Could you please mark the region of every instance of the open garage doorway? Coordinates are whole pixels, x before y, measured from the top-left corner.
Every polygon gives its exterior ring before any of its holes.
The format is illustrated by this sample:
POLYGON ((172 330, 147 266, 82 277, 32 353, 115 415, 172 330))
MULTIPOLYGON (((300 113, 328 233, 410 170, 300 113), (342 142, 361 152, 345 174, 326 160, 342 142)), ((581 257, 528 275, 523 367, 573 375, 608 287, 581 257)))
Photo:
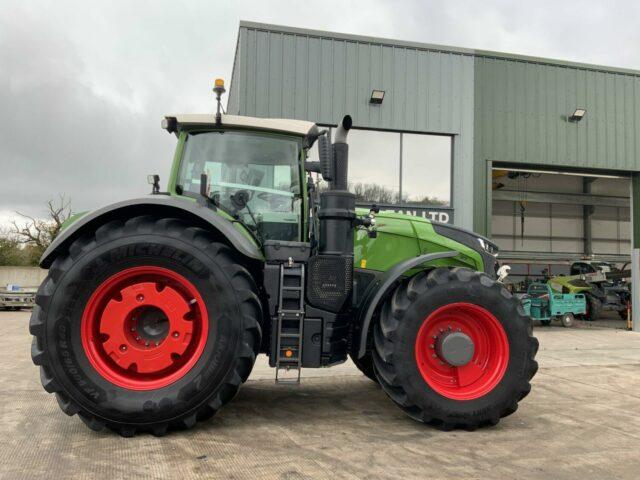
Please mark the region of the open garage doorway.
POLYGON ((500 248, 500 262, 511 267, 506 283, 511 290, 519 294, 527 294, 533 284, 548 283, 561 293, 586 293, 587 314, 575 317, 589 319, 588 325, 626 328, 627 304, 630 298, 629 287, 630 279, 626 273, 630 261, 631 239, 630 179, 623 175, 559 171, 494 164, 492 171, 491 236, 500 248), (597 272, 604 274, 606 281, 594 276, 587 276, 586 286, 593 287, 589 290, 575 286, 581 282, 568 283, 567 277, 597 272))

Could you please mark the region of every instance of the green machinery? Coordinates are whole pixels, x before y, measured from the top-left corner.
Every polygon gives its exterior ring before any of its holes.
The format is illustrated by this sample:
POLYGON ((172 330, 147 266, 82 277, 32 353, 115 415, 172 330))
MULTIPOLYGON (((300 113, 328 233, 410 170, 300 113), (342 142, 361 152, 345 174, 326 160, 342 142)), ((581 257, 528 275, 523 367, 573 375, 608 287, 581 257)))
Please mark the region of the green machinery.
POLYGON ((585 295, 587 302, 587 311, 584 317, 588 320, 595 320, 600 317, 602 311, 615 311, 622 319, 626 320, 631 300, 631 293, 627 281, 631 275, 630 270, 620 269, 606 262, 590 261, 579 261, 572 264, 569 276, 561 276, 550 278, 549 283, 554 290, 558 292, 585 295))
POLYGON ((392 401, 412 418, 445 429, 492 425, 516 410, 518 402, 527 395, 537 365, 534 359, 538 344, 518 300, 495 279, 497 247, 487 239, 463 229, 410 216, 355 207, 355 195, 348 191, 348 135, 352 119, 345 115, 330 139, 327 131, 310 122, 222 115, 220 104, 224 83, 216 80, 218 111, 212 115, 173 115, 163 118, 162 127, 177 137, 177 146, 167 189, 161 193, 158 175, 151 175, 152 195, 120 202, 74 217, 45 253, 40 264, 50 272, 38 291, 30 325, 33 362, 38 365, 44 390, 55 394, 64 413, 78 416, 93 430, 109 428, 127 437, 143 431, 162 436, 167 430, 188 428, 220 411, 247 379, 259 354, 265 354, 275 371, 276 383, 299 384, 301 368, 330 367, 351 358, 359 369, 380 386, 392 401), (318 148, 318 163, 307 160, 311 148, 318 148), (328 183, 321 189, 319 175, 328 183))
POLYGON ((550 325, 553 319, 558 319, 566 327, 572 326, 576 316, 580 316, 586 314, 587 310, 587 304, 585 294, 579 294, 561 293, 554 291, 548 283, 538 282, 534 282, 529 285, 526 296, 522 300, 523 307, 526 313, 534 320, 538 320, 544 325, 550 325))

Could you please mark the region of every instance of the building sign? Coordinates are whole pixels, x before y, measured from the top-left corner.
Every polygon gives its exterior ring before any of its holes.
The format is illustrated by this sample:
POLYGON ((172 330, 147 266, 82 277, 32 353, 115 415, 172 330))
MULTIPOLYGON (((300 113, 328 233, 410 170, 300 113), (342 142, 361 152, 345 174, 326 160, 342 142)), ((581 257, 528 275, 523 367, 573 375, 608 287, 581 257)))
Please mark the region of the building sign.
MULTIPOLYGON (((452 208, 409 205, 399 205, 377 204, 381 211, 390 211, 417 216, 421 216, 430 220, 439 222, 452 224, 454 219, 454 211, 452 208)), ((371 208, 371 203, 358 203, 357 206, 363 208, 371 208)))

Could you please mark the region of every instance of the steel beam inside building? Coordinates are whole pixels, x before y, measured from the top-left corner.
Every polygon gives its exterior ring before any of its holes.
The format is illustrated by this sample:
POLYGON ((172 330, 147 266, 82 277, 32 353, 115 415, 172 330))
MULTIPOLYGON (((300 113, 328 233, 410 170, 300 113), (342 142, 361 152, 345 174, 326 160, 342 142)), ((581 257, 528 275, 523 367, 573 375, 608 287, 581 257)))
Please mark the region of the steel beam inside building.
MULTIPOLYGON (((528 191, 526 195, 527 202, 546 203, 573 205, 605 206, 616 207, 629 207, 630 203, 629 198, 587 194, 573 193, 532 192, 528 191)), ((522 192, 510 190, 497 190, 493 192, 493 199, 520 202, 522 199, 522 192)))

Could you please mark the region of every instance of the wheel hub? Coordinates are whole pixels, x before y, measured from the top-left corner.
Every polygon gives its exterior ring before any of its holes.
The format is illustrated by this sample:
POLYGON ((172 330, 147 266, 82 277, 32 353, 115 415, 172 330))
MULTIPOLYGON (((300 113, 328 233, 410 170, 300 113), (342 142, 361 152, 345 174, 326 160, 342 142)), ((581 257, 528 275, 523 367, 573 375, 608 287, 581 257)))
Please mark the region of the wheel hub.
POLYGON ((204 349, 208 332, 207 312, 202 298, 195 287, 184 277, 171 270, 159 267, 146 266, 126 269, 105 280, 95 291, 87 303, 82 320, 82 341, 87 356, 98 373, 110 382, 125 388, 137 390, 147 390, 160 388, 174 382, 184 376, 198 360, 204 349))
POLYGON ((506 333, 498 319, 486 308, 470 303, 460 302, 445 305, 435 310, 424 319, 416 337, 415 348, 415 358, 419 372, 426 383, 437 392, 446 397, 457 400, 472 400, 487 394, 500 382, 507 368, 509 357, 509 345, 506 333))
POLYGON ((469 336, 462 332, 454 331, 456 332, 446 332, 437 338, 435 345, 436 352, 438 356, 450 365, 459 367, 465 365, 470 362, 474 355, 475 347, 473 341, 469 336))
POLYGON ((143 307, 133 314, 131 321, 132 325, 130 330, 136 333, 142 342, 149 342, 158 343, 166 338, 168 334, 170 324, 169 319, 163 310, 154 306, 143 307))

